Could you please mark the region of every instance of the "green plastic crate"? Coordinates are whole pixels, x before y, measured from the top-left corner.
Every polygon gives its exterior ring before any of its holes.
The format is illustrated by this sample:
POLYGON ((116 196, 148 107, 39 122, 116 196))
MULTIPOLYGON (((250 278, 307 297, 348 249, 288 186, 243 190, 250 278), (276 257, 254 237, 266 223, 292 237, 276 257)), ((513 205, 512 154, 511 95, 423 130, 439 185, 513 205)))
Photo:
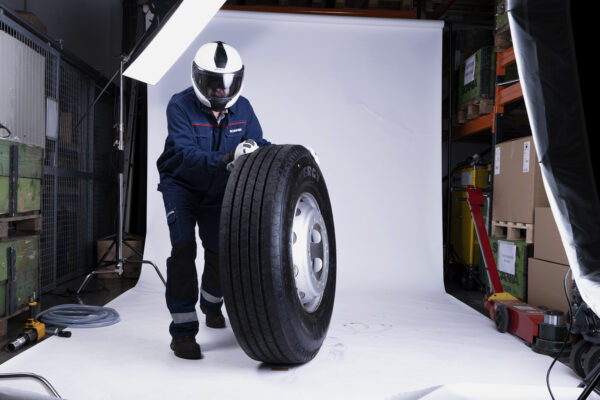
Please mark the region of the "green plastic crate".
POLYGON ((496 4, 495 23, 495 27, 496 31, 499 31, 506 27, 509 23, 508 19, 508 15, 505 8, 506 6, 506 0, 497 0, 496 4))
POLYGON ((533 254, 533 245, 522 241, 509 240, 491 237, 490 243, 496 263, 501 283, 504 291, 509 293, 525 302, 527 301, 527 282, 528 260, 533 254), (514 274, 507 273, 500 270, 498 259, 499 242, 504 242, 511 246, 515 245, 514 274))
POLYGON ((43 149, 40 147, 18 143, 18 177, 23 178, 41 179, 43 172, 42 166, 43 160, 43 149))
POLYGON ((15 249, 16 257, 15 306, 15 310, 26 307, 29 301, 30 296, 34 293, 39 294, 39 235, 29 235, 27 236, 11 237, 0 241, 0 317, 5 316, 9 313, 7 301, 8 281, 8 264, 7 249, 11 248, 15 249))
POLYGON ((0 215, 11 213, 10 204, 11 197, 16 195, 11 191, 10 182, 11 147, 15 147, 18 149, 17 176, 16 210, 13 210, 14 213, 25 213, 37 211, 41 211, 41 180, 43 176, 43 149, 40 147, 7 141, 0 139, 0 215))
POLYGON ((496 55, 492 46, 484 46, 470 56, 461 64, 459 72, 458 103, 459 108, 476 99, 493 99, 495 92, 495 65, 496 55))

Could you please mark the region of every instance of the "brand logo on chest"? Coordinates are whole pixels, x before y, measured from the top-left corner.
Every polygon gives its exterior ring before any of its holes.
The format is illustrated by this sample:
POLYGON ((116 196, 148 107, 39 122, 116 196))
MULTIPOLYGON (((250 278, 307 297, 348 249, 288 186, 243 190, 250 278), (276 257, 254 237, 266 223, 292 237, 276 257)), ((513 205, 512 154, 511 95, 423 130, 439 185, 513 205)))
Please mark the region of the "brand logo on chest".
POLYGON ((232 133, 241 132, 242 130, 242 128, 236 128, 234 129, 230 129, 229 132, 232 133))

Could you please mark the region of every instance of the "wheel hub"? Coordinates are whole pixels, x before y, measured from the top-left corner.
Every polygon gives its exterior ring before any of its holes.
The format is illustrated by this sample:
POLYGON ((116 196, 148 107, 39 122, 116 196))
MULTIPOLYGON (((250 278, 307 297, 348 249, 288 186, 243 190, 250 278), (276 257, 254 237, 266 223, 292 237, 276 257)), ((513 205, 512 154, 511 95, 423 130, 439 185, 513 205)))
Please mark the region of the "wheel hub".
POLYGON ((329 246, 326 225, 316 200, 312 194, 306 192, 301 194, 296 204, 292 228, 291 242, 294 280, 296 285, 298 297, 304 309, 308 312, 314 312, 320 305, 326 287, 329 269, 329 246))

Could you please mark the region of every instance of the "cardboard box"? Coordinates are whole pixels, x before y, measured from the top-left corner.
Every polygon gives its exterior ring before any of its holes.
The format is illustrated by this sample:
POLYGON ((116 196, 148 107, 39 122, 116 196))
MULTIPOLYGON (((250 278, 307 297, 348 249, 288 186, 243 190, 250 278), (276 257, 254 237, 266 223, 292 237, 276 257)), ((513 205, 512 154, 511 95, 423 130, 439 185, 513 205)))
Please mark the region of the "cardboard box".
MULTIPOLYGON (((530 257, 528 269, 528 303, 535 306, 544 306, 553 309, 560 310, 566 313, 568 310, 568 305, 564 291, 564 277, 569 267, 565 265, 550 262, 530 257)), ((571 294, 571 275, 567 282, 567 287, 569 291, 569 297, 571 294)))
MULTIPOLYGON (((524 301, 527 301, 528 267, 529 258, 532 254, 532 245, 524 241, 490 238, 490 242, 503 290, 524 301)), ((490 286, 488 281, 488 287, 490 286)))
POLYGON ((22 10, 15 10, 16 13, 23 18, 40 31, 46 34, 47 34, 47 28, 41 21, 34 13, 22 10))
POLYGON ((535 207, 548 207, 549 205, 543 185, 538 159, 535 151, 533 139, 529 136, 501 143, 496 146, 495 151, 492 220, 533 224, 535 207))
POLYGON ((74 136, 73 128, 75 124, 73 118, 73 114, 69 112, 62 112, 61 110, 59 118, 59 139, 61 143, 68 144, 73 144, 73 134, 74 136))
POLYGON ((569 263, 567 257, 558 229, 550 207, 536 207, 535 212, 534 237, 534 256, 535 258, 559 264, 568 265, 569 263))
MULTIPOLYGON (((102 270, 114 270, 117 264, 107 264, 116 259, 116 244, 111 248, 109 247, 115 243, 115 235, 112 235, 97 241, 97 259, 99 263, 101 259, 106 253, 104 259, 106 262, 102 270)), ((139 260, 143 259, 134 250, 135 250, 141 254, 143 254, 144 246, 144 238, 141 236, 126 233, 123 235, 124 241, 122 249, 124 259, 139 260), (133 250, 126 245, 132 246, 133 250)), ((122 278, 138 278, 141 271, 141 264, 125 263, 122 278)), ((98 274, 97 277, 110 279, 119 278, 119 274, 98 274)))

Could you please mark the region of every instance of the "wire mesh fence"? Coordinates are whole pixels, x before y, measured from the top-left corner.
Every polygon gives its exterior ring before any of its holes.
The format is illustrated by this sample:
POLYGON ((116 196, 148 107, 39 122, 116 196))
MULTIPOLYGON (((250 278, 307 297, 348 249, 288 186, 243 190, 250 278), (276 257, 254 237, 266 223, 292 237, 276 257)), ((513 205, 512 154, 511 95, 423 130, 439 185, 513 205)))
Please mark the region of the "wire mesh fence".
POLYGON ((111 146, 115 138, 114 125, 115 98, 107 92, 95 107, 88 109, 101 89, 96 80, 55 46, 21 26, 13 17, 0 9, 0 106, 0 121, 11 119, 9 125, 16 127, 8 139, 44 147, 44 170, 41 199, 42 227, 40 242, 40 268, 42 292, 46 292, 61 284, 94 268, 95 241, 114 232, 117 209, 117 187, 111 146))

